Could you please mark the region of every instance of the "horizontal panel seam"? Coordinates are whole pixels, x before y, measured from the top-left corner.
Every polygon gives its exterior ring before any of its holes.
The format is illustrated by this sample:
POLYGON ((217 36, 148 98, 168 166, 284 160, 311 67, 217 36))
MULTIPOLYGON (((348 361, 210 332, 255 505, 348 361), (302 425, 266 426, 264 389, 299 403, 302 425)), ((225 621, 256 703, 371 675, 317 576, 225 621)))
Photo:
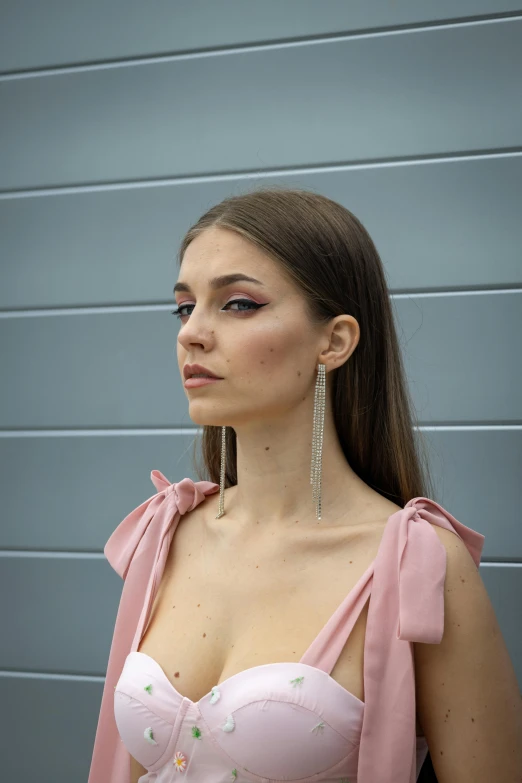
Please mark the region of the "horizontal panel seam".
POLYGON ((387 157, 375 159, 362 159, 358 161, 352 161, 283 166, 253 170, 247 169, 226 172, 174 175, 162 177, 124 180, 117 180, 94 183, 71 183, 53 186, 34 186, 30 188, 11 188, 0 190, 0 200, 12 200, 18 198, 27 198, 93 192, 107 192, 113 190, 123 190, 177 186, 243 180, 270 178, 277 176, 336 173, 352 171, 454 163, 485 161, 522 156, 522 147, 511 148, 437 153, 427 153, 423 155, 387 157))
MULTIPOLYGON (((168 304, 118 305, 87 305, 83 307, 71 306, 40 308, 21 308, 0 310, 0 321, 18 318, 54 317, 114 314, 166 312, 170 310, 172 303, 168 304)), ((512 287, 494 288, 496 287, 471 288, 424 290, 390 291, 389 296, 391 300, 441 299, 458 297, 517 295, 522 294, 522 288, 516 285, 512 287)))
POLYGON ((8 71, 0 71, 0 82, 17 79, 34 78, 93 70, 107 69, 121 67, 133 67, 154 63, 229 55, 259 51, 268 51, 279 48, 289 48, 307 45, 316 45, 346 41, 366 39, 449 29, 469 27, 488 24, 508 23, 522 19, 522 14, 518 12, 506 12, 453 18, 368 28, 342 33, 337 32, 276 39, 268 41, 210 47, 160 55, 140 55, 117 59, 65 65, 45 66, 41 68, 24 69, 8 71))
MULTIPOLYGON (((102 428, 83 428, 79 427, 58 429, 45 428, 39 429, 10 429, 6 428, 0 429, 0 438, 35 438, 94 437, 156 436, 191 435, 202 434, 203 431, 188 427, 143 428, 137 427, 116 429, 112 427, 102 428)), ((452 424, 448 423, 418 424, 412 430, 440 432, 468 432, 491 431, 517 431, 522 430, 522 423, 515 422, 487 424, 469 422, 452 424)))
MULTIPOLYGON (((21 559, 53 559, 80 560, 106 560, 106 556, 103 552, 95 553, 68 551, 63 550, 59 551, 54 551, 48 550, 44 551, 32 550, 4 550, 0 549, 0 558, 7 558, 11 557, 21 559)), ((499 561, 482 559, 479 566, 494 567, 499 567, 518 568, 522 567, 522 560, 499 561)))

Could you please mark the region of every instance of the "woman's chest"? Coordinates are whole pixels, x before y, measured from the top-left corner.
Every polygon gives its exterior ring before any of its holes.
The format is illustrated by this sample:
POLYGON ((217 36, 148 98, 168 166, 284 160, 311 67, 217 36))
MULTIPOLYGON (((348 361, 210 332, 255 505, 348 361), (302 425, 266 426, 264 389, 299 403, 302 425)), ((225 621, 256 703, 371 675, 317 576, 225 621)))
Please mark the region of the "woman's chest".
MULTIPOLYGON (((291 546, 260 538, 250 546, 208 548, 195 528, 185 525, 176 532, 145 631, 137 649, 156 660, 178 692, 196 703, 216 685, 241 671, 268 663, 299 661, 330 618, 374 560, 383 530, 380 525, 327 539, 317 537, 312 548, 300 540, 291 546)), ((343 688, 364 702, 364 643, 368 606, 367 602, 355 623, 330 674, 343 688)))

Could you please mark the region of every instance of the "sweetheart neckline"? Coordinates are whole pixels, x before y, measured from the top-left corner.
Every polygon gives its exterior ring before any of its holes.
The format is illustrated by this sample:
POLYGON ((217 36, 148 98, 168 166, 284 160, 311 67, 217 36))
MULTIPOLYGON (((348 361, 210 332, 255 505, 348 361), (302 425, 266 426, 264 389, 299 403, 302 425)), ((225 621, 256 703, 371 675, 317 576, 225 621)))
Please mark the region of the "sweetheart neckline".
POLYGON ((180 693, 168 678, 162 667, 156 660, 146 653, 136 650, 129 653, 128 658, 132 655, 138 655, 146 658, 154 664, 160 672, 166 682, 168 687, 180 698, 185 700, 196 706, 205 699, 212 695, 212 690, 220 687, 234 679, 247 672, 271 666, 292 665, 304 666, 322 674, 326 675, 327 679, 352 699, 356 701, 360 707, 364 709, 365 703, 352 693, 345 688, 328 673, 323 670, 305 663, 296 661, 278 662, 262 664, 245 669, 232 675, 219 683, 210 691, 202 696, 199 700, 195 702, 180 693))
MULTIPOLYGON (((301 662, 278 662, 270 664, 261 664, 257 666, 250 667, 227 678, 214 687, 224 684, 243 673, 267 666, 281 665, 285 665, 289 664, 294 665, 298 663, 302 666, 306 666, 316 671, 321 671, 327 676, 328 680, 332 682, 359 705, 363 707, 365 703, 335 680, 329 673, 317 667, 301 662)), ((197 705, 206 698, 212 695, 212 690, 203 696, 196 702, 181 694, 170 681, 160 664, 148 654, 137 650, 129 652, 128 657, 132 654, 137 654, 149 659, 156 667, 160 672, 167 684, 179 698, 186 699, 193 705, 197 705)), ((371 562, 363 573, 320 631, 320 634, 323 633, 326 627, 360 586, 361 583, 366 583, 368 573, 373 571, 377 557, 377 555, 371 562)), ((142 635, 138 644, 140 644, 143 637, 142 635)))

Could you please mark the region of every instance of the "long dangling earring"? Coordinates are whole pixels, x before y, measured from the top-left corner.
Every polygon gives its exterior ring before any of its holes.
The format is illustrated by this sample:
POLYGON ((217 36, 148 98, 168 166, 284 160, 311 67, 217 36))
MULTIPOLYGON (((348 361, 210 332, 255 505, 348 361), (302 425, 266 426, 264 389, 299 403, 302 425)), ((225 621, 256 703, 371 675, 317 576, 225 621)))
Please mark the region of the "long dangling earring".
MULTIPOLYGON (((312 452, 310 478, 310 483, 312 487, 312 496, 316 506, 316 518, 321 520, 322 492, 322 454, 324 427, 325 401, 326 371, 325 365, 319 363, 315 389, 312 442, 312 452)), ((222 426, 221 445, 220 486, 219 509, 215 519, 222 517, 225 513, 224 506, 225 465, 226 457, 226 426, 222 426)))
POLYGON ((316 380, 314 404, 311 465, 310 478, 310 483, 312 486, 312 496, 316 506, 316 518, 321 520, 322 488, 322 452, 324 428, 326 369, 324 364, 318 364, 318 374, 316 380))
POLYGON ((225 514, 224 507, 225 472, 226 450, 226 426, 222 426, 221 431, 221 454, 220 477, 220 486, 219 509, 216 519, 221 517, 225 514))

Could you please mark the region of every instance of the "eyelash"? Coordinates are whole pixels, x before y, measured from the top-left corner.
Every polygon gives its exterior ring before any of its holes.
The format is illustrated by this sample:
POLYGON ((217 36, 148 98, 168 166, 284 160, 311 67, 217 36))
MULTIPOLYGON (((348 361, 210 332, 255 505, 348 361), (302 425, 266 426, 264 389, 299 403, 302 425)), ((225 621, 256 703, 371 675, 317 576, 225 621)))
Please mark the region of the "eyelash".
MULTIPOLYGON (((223 307, 227 307, 232 304, 237 303, 243 303, 252 306, 253 310, 256 310, 264 306, 263 304, 258 304, 250 300, 246 299, 235 299, 237 300, 232 300, 223 307)), ((193 307, 193 305, 188 304, 184 304, 179 306, 176 310, 170 312, 175 315, 180 319, 188 314, 181 314, 181 310, 186 307, 193 307)), ((247 310, 238 310, 234 312, 250 312, 247 310)))

